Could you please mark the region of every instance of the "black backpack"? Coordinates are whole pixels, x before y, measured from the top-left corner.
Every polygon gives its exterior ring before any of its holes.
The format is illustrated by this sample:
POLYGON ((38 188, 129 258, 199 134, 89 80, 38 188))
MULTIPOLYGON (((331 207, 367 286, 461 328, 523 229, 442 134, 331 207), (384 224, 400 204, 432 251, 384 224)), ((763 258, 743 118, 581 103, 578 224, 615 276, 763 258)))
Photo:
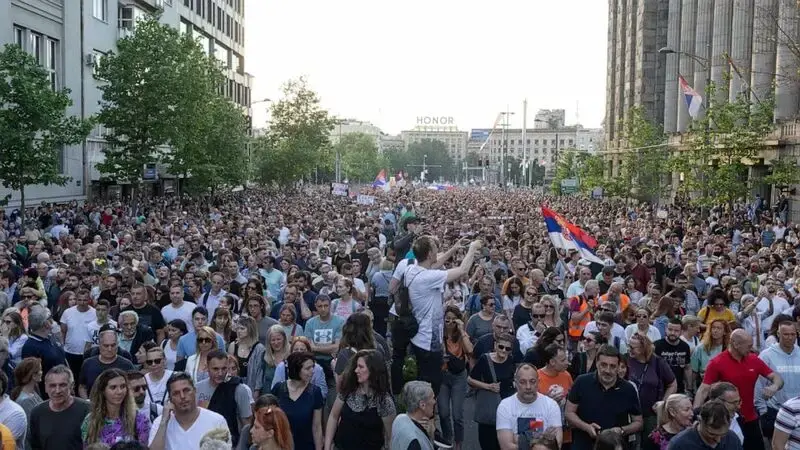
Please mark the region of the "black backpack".
MULTIPOLYGON (((392 333, 393 338, 400 339, 400 342, 409 342, 419 332, 419 324, 412 312, 410 301, 409 289, 405 281, 406 275, 408 267, 401 277, 399 286, 394 296, 397 317, 394 322, 392 333)), ((409 259, 409 265, 413 265, 415 261, 409 259)), ((410 286, 416 276, 408 283, 410 286)))

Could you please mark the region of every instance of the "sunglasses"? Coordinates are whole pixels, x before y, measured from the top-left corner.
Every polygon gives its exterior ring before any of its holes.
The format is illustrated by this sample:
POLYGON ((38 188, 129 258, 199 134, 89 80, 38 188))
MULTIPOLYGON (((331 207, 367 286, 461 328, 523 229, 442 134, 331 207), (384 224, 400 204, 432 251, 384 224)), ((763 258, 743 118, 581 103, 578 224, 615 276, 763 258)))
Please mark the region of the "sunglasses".
POLYGON ((546 317, 546 315, 544 314, 532 314, 531 316, 534 318, 541 319, 546 317))
POLYGON ((638 318, 648 318, 648 316, 646 315, 637 315, 635 316, 638 320, 638 318))
POLYGON ((210 338, 197 338, 197 342, 200 343, 211 343, 214 341, 210 338))
POLYGON ((148 365, 154 365, 161 364, 161 363, 163 360, 163 358, 157 358, 159 359, 147 360, 144 362, 148 365))
POLYGON ((497 348, 500 350, 507 351, 511 351, 512 347, 511 346, 507 346, 499 344, 497 344, 497 348))
POLYGON ((3 323, 9 325, 13 324, 14 322, 11 320, 3 320, 3 323))
POLYGON ((145 385, 142 385, 138 386, 132 386, 131 389, 134 392, 145 391, 147 390, 147 386, 145 385))
POLYGON ((583 338, 584 342, 589 343, 595 343, 596 341, 595 339, 591 338, 583 338))

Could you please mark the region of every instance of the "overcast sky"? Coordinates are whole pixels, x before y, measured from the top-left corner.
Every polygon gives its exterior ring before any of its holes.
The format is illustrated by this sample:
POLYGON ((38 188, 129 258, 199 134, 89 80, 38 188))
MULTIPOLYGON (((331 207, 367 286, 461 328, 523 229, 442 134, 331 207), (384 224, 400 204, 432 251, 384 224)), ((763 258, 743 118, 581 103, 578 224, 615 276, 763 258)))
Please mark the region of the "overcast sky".
MULTIPOLYGON (((604 116, 607 39, 607 0, 251 0, 246 3, 246 70, 256 77, 252 101, 263 98, 280 99, 280 87, 286 80, 303 75, 322 98, 322 105, 334 115, 368 121, 393 134, 415 126, 416 116, 452 116, 461 130, 491 127, 498 113, 508 107, 516 113, 511 124, 522 126, 522 100, 528 98, 528 126, 533 128, 533 116, 539 108, 566 108, 567 123, 575 123, 577 110, 582 125, 599 128, 604 116)), ((267 104, 254 105, 254 126, 262 127, 267 117, 267 104)))

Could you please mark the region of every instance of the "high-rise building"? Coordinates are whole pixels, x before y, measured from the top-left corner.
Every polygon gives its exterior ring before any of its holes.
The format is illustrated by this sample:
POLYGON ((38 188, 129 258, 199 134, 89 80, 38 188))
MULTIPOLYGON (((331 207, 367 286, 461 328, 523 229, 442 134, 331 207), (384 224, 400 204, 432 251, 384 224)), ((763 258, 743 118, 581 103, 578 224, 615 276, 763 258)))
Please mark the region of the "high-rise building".
MULTIPOLYGON (((49 71, 53 88, 69 88, 72 105, 66 113, 80 117, 89 117, 99 112, 102 95, 92 74, 97 60, 116 49, 117 40, 135 32, 136 21, 147 14, 161 11, 160 21, 195 37, 207 53, 217 58, 225 68, 227 82, 223 89, 226 96, 250 116, 252 77, 244 71, 244 0, 78 0, 62 1, 40 0, 0 0, 0 45, 15 43, 33 55, 49 71)), ((59 155, 60 171, 71 179, 66 186, 29 186, 26 190, 28 205, 40 202, 65 202, 84 199, 92 193, 91 188, 98 185, 100 174, 95 167, 103 158, 105 128, 100 124, 94 128, 84 144, 64 148, 59 155)), ((13 191, 10 204, 15 205, 19 202, 18 193, 13 191)), ((10 192, 0 187, 0 199, 10 192)))
MULTIPOLYGON (((607 145, 614 149, 620 142, 624 123, 632 107, 643 106, 646 116, 658 123, 663 123, 664 105, 664 95, 665 59, 658 51, 667 45, 668 31, 668 5, 679 0, 609 0, 608 33, 608 66, 607 73, 605 129, 607 145)), ((698 0, 685 0, 690 3, 698 0)))

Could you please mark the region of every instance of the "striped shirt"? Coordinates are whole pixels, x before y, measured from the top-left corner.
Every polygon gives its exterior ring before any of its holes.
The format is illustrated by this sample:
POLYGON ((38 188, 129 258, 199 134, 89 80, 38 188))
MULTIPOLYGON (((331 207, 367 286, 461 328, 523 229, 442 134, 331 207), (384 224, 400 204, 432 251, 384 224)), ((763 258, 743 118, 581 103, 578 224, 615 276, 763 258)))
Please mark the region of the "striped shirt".
POLYGON ((792 450, 800 450, 800 397, 795 397, 785 402, 780 408, 775 423, 775 429, 788 434, 788 438, 787 449, 792 450))

